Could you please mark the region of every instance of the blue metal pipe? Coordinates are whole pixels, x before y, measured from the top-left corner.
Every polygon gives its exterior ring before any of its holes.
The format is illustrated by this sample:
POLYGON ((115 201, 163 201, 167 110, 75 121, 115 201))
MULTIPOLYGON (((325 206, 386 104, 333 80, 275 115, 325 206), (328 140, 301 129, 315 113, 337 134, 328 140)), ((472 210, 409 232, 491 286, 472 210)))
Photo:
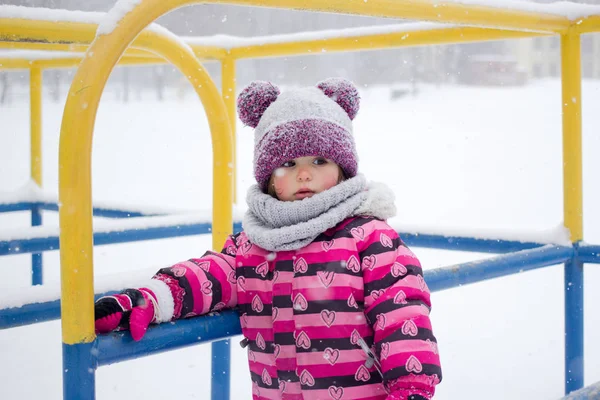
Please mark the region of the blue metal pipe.
POLYGON ((19 203, 14 203, 0 204, 0 213, 12 212, 21 211, 29 211, 35 204, 36 203, 28 202, 17 202, 19 203))
POLYGON ((421 234, 398 232, 400 236, 407 245, 413 247, 418 247, 462 251, 469 251, 485 253, 493 253, 498 254, 507 253, 539 247, 545 245, 542 243, 513 241, 509 240, 489 239, 474 238, 470 237, 450 236, 427 234, 421 234))
MULTIPOLYGON (((98 217, 117 218, 123 218, 147 216, 153 216, 168 215, 164 213, 143 213, 145 212, 127 210, 98 207, 93 207, 93 215, 98 217)), ((34 207, 38 207, 43 210, 50 211, 58 211, 58 206, 56 203, 46 202, 20 202, 16 203, 0 204, 0 213, 23 211, 29 211, 34 207)))
POLYGON ((577 257, 581 262, 586 263, 591 263, 600 264, 600 245, 578 245, 578 252, 577 257))
MULTIPOLYGON (((58 319, 60 318, 60 300, 53 300, 51 301, 28 304, 18 307, 0 309, 0 330, 58 319)), ((113 291, 111 291, 95 295, 95 300, 103 296, 117 293, 113 291)))
POLYGON ((106 365, 122 361, 128 360, 172 350, 196 344, 210 342, 241 334, 241 329, 238 312, 234 310, 227 310, 210 316, 203 316, 180 320, 175 323, 166 323, 152 326, 146 333, 142 341, 136 342, 132 339, 129 332, 115 332, 97 337, 97 356, 98 366, 106 365))
POLYGON ((96 342, 90 343, 81 343, 70 345, 63 343, 63 400, 79 400, 83 399, 90 400, 95 400, 95 370, 97 369, 96 356, 97 351, 95 350, 96 342))
MULTIPOLYGON (((168 215, 163 213, 145 213, 138 211, 125 210, 121 209, 117 209, 98 207, 93 207, 93 216, 99 217, 116 218, 127 218, 134 217, 151 216, 155 216, 168 215)), ((41 203, 44 210, 51 211, 58 211, 58 205, 55 203, 41 203)))
POLYGON ((572 258, 575 251, 573 247, 550 245, 546 245, 538 248, 526 250, 486 259, 425 271, 425 279, 431 291, 438 291, 503 276, 535 269, 552 265, 560 264, 572 258))
MULTIPOLYGON (((31 266, 32 278, 32 285, 43 285, 43 272, 42 257, 42 253, 32 253, 31 258, 32 262, 31 266)), ((31 211, 31 226, 38 226, 42 225, 42 209, 38 206, 32 206, 31 211)))
MULTIPOLYGON (((94 246, 102 245, 151 240, 158 239, 211 233, 212 224, 208 223, 200 223, 196 224, 160 227, 156 227, 141 229, 130 229, 122 231, 100 232, 94 234, 94 246)), ((59 236, 52 236, 43 238, 32 238, 16 239, 8 241, 0 241, 0 256, 13 254, 30 253, 59 249, 59 236)), ((234 224, 234 229, 241 230, 241 223, 234 224)))
POLYGON ((230 364, 231 352, 230 348, 231 344, 229 339, 212 342, 212 362, 211 371, 212 375, 211 386, 211 400, 230 400, 230 364))
POLYGON ((565 394, 582 388, 584 384, 584 284, 583 264, 579 259, 575 258, 565 263, 564 278, 565 302, 565 394))

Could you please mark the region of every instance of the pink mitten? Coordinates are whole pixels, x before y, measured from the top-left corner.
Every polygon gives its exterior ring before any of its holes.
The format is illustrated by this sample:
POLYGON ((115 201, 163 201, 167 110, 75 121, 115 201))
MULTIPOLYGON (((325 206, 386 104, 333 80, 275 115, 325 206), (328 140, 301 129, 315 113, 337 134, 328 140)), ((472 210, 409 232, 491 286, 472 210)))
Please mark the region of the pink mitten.
POLYGON ((155 321, 155 312, 157 307, 155 294, 150 290, 146 288, 138 289, 127 289, 119 294, 100 298, 95 304, 95 327, 96 333, 105 333, 117 330, 130 330, 132 337, 135 341, 139 341, 144 335, 150 323, 155 321))

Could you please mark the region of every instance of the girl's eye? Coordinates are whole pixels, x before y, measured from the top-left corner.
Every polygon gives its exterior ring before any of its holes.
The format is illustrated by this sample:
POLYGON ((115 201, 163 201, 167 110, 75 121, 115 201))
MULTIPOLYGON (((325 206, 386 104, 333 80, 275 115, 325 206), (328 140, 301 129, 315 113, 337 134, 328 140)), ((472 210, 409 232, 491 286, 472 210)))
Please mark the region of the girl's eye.
POLYGON ((318 158, 314 160, 313 163, 317 165, 323 165, 327 163, 327 160, 323 158, 318 158))
POLYGON ((295 162, 292 160, 293 161, 288 161, 282 164, 282 167, 289 167, 287 168, 295 166, 295 162))

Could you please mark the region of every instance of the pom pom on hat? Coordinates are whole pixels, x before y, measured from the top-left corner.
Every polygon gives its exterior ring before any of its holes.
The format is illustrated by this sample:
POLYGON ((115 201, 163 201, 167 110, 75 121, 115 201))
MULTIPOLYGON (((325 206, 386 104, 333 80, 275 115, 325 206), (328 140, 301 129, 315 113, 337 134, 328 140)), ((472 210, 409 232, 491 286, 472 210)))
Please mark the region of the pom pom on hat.
POLYGON ((360 97, 357 89, 352 82, 342 78, 329 78, 317 83, 316 86, 323 91, 325 95, 329 97, 333 100, 345 110, 351 120, 353 120, 359 111, 360 105, 360 97))
POLYGON ((237 105, 239 117, 244 124, 253 128, 256 128, 261 118, 268 107, 276 100, 280 93, 279 88, 270 82, 262 81, 252 81, 247 87, 243 89, 238 98, 237 105))

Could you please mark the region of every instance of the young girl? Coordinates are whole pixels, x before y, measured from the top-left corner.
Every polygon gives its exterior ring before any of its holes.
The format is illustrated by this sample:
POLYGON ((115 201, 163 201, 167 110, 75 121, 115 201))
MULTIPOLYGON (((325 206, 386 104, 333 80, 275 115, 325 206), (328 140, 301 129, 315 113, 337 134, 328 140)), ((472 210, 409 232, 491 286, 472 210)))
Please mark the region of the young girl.
POLYGON ((257 184, 248 191, 247 200, 249 209, 243 221, 244 231, 229 237, 220 253, 208 252, 201 258, 193 259, 160 270, 146 286, 99 299, 95 308, 97 332, 103 333, 118 329, 129 329, 135 341, 141 339, 150 323, 159 323, 234 307, 238 308, 253 384, 253 399, 325 399, 416 400, 431 399, 441 376, 437 344, 429 321, 430 297, 419 262, 385 220, 395 214, 393 193, 382 184, 367 184, 365 178, 357 173, 357 160, 351 122, 359 108, 359 93, 350 82, 342 79, 328 79, 313 87, 283 92, 269 82, 254 82, 244 89, 237 100, 241 121, 255 129, 254 170, 257 184))

